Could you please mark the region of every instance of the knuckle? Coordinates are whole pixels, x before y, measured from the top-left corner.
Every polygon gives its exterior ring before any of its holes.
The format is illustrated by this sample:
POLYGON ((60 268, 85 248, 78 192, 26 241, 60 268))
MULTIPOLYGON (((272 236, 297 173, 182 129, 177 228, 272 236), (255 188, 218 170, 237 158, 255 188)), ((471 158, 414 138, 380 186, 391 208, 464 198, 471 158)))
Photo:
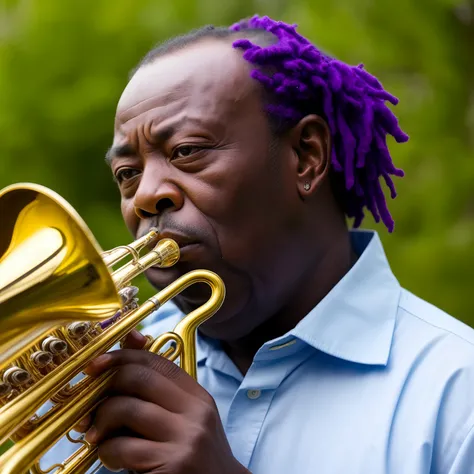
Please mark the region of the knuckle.
POLYGON ((203 410, 203 425, 209 427, 214 427, 218 421, 219 419, 219 415, 218 417, 217 411, 214 407, 208 404, 205 404, 205 408, 203 410))
POLYGON ((178 379, 181 375, 181 370, 179 366, 164 357, 158 355, 152 354, 154 356, 151 361, 151 368, 155 371, 170 379, 178 379))
POLYGON ((187 446, 193 449, 193 454, 197 454, 196 451, 199 451, 207 445, 209 438, 212 434, 216 432, 216 428, 220 420, 217 410, 210 404, 202 402, 196 402, 195 411, 187 417, 188 421, 184 430, 187 432, 187 446))
POLYGON ((94 424, 97 426, 106 426, 119 420, 127 419, 127 417, 133 412, 133 408, 130 402, 133 400, 126 397, 116 396, 114 397, 110 397, 100 404, 96 411, 95 415, 94 424))
POLYGON ((151 379, 153 375, 153 371, 148 368, 150 367, 139 365, 137 365, 133 367, 135 374, 135 379, 139 381, 140 384, 147 384, 151 379))
POLYGON ((124 391, 128 390, 133 387, 141 386, 142 384, 146 384, 150 378, 150 370, 145 366, 132 364, 128 364, 119 368, 114 378, 112 385, 115 390, 120 391, 124 391))
POLYGON ((213 398, 209 394, 207 400, 200 400, 195 403, 196 414, 196 418, 201 426, 210 427, 215 426, 215 424, 219 419, 217 407, 213 398))
POLYGON ((193 428, 193 441, 190 445, 191 448, 193 448, 193 454, 196 454, 201 451, 206 444, 209 436, 209 431, 204 425, 200 424, 196 424, 193 428))
POLYGON ((208 406, 214 410, 217 410, 217 406, 215 402, 215 400, 210 393, 205 390, 202 390, 200 394, 200 397, 204 404, 208 405, 208 406))

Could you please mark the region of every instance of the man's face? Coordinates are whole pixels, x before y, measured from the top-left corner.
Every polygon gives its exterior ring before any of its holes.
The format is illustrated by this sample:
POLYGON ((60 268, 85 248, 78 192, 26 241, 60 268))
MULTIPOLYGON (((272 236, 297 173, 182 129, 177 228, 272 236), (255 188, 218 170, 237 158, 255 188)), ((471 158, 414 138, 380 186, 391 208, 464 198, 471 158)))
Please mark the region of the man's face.
MULTIPOLYGON (((113 146, 110 153, 112 171, 118 183, 121 195, 121 208, 126 224, 135 237, 143 236, 151 227, 157 227, 162 236, 174 238, 182 248, 181 260, 174 268, 164 270, 151 267, 146 276, 156 288, 163 288, 185 272, 201 268, 212 270, 223 278, 227 291, 226 300, 218 315, 205 325, 205 333, 223 339, 243 336, 260 324, 285 297, 287 283, 297 266, 294 256, 299 224, 298 210, 299 200, 294 180, 298 161, 283 143, 275 149, 262 103, 260 86, 250 77, 250 68, 239 52, 223 41, 207 40, 157 59, 139 70, 124 90, 117 109, 113 146)), ((176 301, 185 312, 207 301, 209 293, 207 287, 197 285, 187 290, 176 301)))

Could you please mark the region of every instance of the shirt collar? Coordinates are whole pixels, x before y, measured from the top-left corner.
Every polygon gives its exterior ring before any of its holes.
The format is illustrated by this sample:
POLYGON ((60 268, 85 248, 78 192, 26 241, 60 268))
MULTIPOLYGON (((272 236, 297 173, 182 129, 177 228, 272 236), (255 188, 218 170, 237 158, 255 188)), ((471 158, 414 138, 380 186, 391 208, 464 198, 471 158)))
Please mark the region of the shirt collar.
POLYGON ((317 306, 292 330, 291 334, 317 349, 336 357, 362 364, 377 365, 386 365, 389 357, 401 289, 390 268, 378 234, 372 231, 357 231, 351 231, 351 237, 354 250, 359 255, 359 259, 351 269, 317 306))
MULTIPOLYGON (((321 351, 336 357, 357 363, 372 365, 386 365, 389 357, 401 289, 399 284, 391 270, 378 234, 373 231, 352 230, 350 233, 353 247, 359 258, 353 267, 313 310, 288 334, 279 339, 287 340, 290 335, 321 351)), ((196 353, 198 362, 202 362, 220 347, 218 341, 213 341, 200 335, 197 339, 196 353)), ((275 345, 275 340, 268 344, 275 345)))

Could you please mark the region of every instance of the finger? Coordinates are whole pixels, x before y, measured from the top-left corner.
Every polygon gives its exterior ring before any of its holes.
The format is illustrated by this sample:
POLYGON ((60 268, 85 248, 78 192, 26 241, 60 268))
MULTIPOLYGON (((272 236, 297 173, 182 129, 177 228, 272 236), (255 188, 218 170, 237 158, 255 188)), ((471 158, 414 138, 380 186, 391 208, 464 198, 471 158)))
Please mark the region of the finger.
MULTIPOLYGON (((158 472, 165 472, 167 462, 167 460, 172 459, 173 453, 177 448, 173 443, 159 443, 147 440, 124 436, 110 439, 99 445, 98 454, 100 460, 106 468, 114 472, 118 472, 122 470, 132 470, 140 472, 145 472, 149 471, 158 472)), ((169 469, 166 472, 176 472, 169 469)))
POLYGON ((98 444, 107 439, 114 436, 117 432, 125 430, 136 434, 152 441, 168 441, 176 438, 176 427, 178 423, 178 415, 172 413, 157 405, 135 398, 124 396, 118 396, 109 398, 99 405, 95 415, 93 424, 86 435, 86 440, 91 443, 98 444))
POLYGON ((92 423, 92 416, 88 415, 84 418, 72 428, 74 431, 82 433, 86 432, 88 430, 92 423))
POLYGON ((183 370, 174 363, 165 358, 147 351, 123 349, 122 350, 112 351, 102 355, 89 364, 87 371, 89 375, 96 376, 108 369, 129 364, 145 366, 173 381, 186 392, 200 397, 207 398, 207 392, 190 376, 183 370))
POLYGON ((116 395, 124 395, 137 398, 160 406, 174 413, 183 413, 196 402, 196 397, 181 388, 172 380, 144 365, 127 364, 118 368, 116 372, 111 379, 109 387, 109 393, 116 395))
POLYGON ((136 330, 132 330, 124 339, 122 344, 124 349, 141 349, 148 343, 148 339, 136 330))

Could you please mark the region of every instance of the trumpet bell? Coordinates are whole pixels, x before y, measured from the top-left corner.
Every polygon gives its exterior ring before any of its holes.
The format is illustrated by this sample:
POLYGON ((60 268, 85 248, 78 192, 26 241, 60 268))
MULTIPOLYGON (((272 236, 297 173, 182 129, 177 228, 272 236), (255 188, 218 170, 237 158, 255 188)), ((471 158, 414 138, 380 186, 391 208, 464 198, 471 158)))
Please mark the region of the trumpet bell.
POLYGON ((0 474, 20 474, 28 471, 33 474, 84 474, 99 462, 97 447, 70 437, 68 432, 106 396, 113 371, 95 378, 84 375, 84 369, 91 360, 114 347, 150 314, 193 284, 207 284, 211 291, 208 301, 184 316, 173 330, 151 339, 144 349, 163 356, 176 363, 193 378, 197 379, 196 346, 196 330, 219 310, 225 298, 225 286, 219 276, 205 269, 189 271, 140 305, 136 297, 138 289, 131 286, 132 280, 152 266, 167 268, 177 263, 180 255, 178 244, 170 239, 159 239, 156 228, 131 243, 104 252, 76 211, 61 197, 47 188, 34 184, 16 184, 0 191, 0 445, 10 438, 15 444, 0 457, 0 474), (39 462, 59 440, 68 440, 78 447, 68 458, 43 470, 39 462), (127 262, 115 269, 111 269, 126 257, 127 262), (141 252, 153 242, 154 249, 141 252))
POLYGON ((40 185, 19 183, 0 190, 0 213, 2 224, 0 235, 0 369, 9 363, 12 356, 21 349, 27 349, 54 327, 70 321, 99 321, 113 316, 120 308, 120 299, 110 272, 101 256, 102 250, 83 220, 65 200, 53 191, 40 185))

